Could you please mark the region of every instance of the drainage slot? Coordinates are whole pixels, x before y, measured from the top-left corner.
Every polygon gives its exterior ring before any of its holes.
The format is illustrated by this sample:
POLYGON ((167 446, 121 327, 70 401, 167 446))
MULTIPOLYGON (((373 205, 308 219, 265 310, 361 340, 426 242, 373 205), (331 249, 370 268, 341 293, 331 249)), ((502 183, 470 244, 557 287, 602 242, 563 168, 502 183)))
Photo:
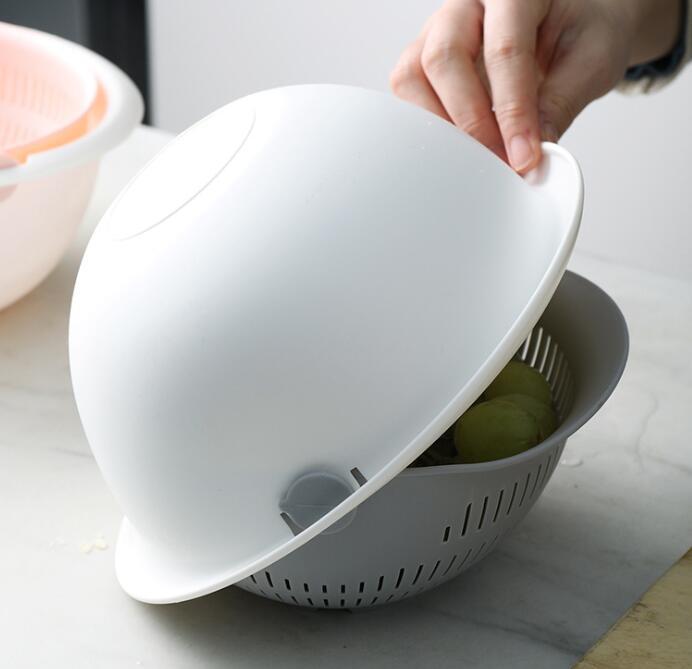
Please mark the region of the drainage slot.
POLYGON ((472 552, 472 549, 469 549, 465 556, 457 568, 457 571, 461 570, 461 569, 467 561, 472 552))
POLYGON ((475 556, 471 561, 471 562, 475 562, 478 559, 486 545, 486 542, 483 542, 483 543, 479 549, 475 556))
POLYGON ((405 571, 402 567, 399 571, 397 579, 395 585, 395 589, 398 589, 402 581, 405 571))
POLYGON ((542 465, 539 465, 538 469, 531 492, 528 499, 532 498, 536 490, 537 485, 540 478, 541 477, 542 465))
POLYGON ((363 593, 364 591, 365 586, 365 582, 360 582, 359 587, 359 593, 363 593))
POLYGON ((457 557, 456 553, 452 558, 448 566, 443 573, 442 576, 445 576, 449 571, 453 565, 457 558, 457 557))
POLYGON ((551 462, 552 458, 552 454, 548 456, 548 457, 546 465, 546 468, 544 472, 543 481, 541 482, 541 486, 544 484, 547 479, 549 475, 551 462))
POLYGON ((478 530, 481 530, 483 525, 487 508, 488 498, 488 496, 485 496, 484 498, 482 510, 478 526, 478 530))
POLYGON ((547 369, 545 373, 546 380, 552 385, 553 383, 553 371, 555 360, 557 353, 558 349, 557 345, 554 341, 551 348, 550 357, 547 369))
POLYGON ((414 578, 411 585, 415 585, 417 582, 420 576, 423 569, 423 564, 420 564, 418 568, 414 578))
POLYGON ((274 587, 273 584, 271 577, 268 571, 265 571, 265 577, 269 587, 273 588, 274 587))
POLYGON ((513 488, 512 494, 510 500, 506 513, 507 517, 510 514, 516 494, 518 485, 518 482, 515 482, 513 488))
POLYGON ((285 586, 288 591, 291 591, 291 587, 290 582, 288 579, 285 579, 285 586))
POLYGON ((522 361, 526 360, 531 342, 533 331, 531 331, 528 335, 524 343, 519 356, 522 361))
POLYGON ((472 505, 470 502, 467 506, 461 534, 462 537, 465 536, 467 530, 469 518, 470 516, 472 505))
POLYGON ((550 345, 552 340, 550 335, 547 335, 544 341, 544 348, 542 357, 540 362, 537 367, 538 371, 543 374, 544 372, 547 359, 550 349, 550 345))
POLYGON ((430 574, 428 578, 428 581, 431 581, 433 578, 440 564, 440 560, 438 560, 435 565, 430 574))
POLYGON ((446 526, 444 531, 443 538, 442 542, 444 543, 448 542, 450 534, 451 528, 450 526, 446 526))
POLYGON ((530 366, 535 368, 538 355, 542 338, 543 332, 542 327, 539 327, 536 334, 537 334, 535 342, 533 346, 533 354, 529 363, 530 366))
POLYGON ((382 574, 379 578, 377 589, 378 593, 379 592, 381 591, 383 586, 384 577, 382 574))
POLYGON ((498 498, 496 509, 493 518, 493 522, 494 524, 497 520, 498 516, 500 510, 504 492, 504 490, 500 490, 500 492, 498 498))
POLYGON ((530 482, 531 477, 531 473, 530 471, 527 475, 526 481, 518 506, 521 507, 524 501, 525 496, 530 482))
POLYGON ((558 355, 558 363, 554 373, 554 379, 552 383, 551 382, 552 387, 553 397, 558 399, 563 385, 565 380, 565 371, 563 368, 563 364, 565 359, 561 350, 558 355))
POLYGON ((309 588, 308 583, 304 583, 303 586, 304 586, 304 590, 306 593, 310 592, 309 588))

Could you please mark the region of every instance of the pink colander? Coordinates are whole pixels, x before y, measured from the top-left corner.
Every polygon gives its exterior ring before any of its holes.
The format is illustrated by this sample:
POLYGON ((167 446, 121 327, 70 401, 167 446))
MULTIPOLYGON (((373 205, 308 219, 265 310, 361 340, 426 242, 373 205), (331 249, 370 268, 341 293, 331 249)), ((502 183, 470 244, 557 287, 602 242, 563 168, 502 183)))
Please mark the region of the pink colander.
POLYGON ((55 266, 67 247, 88 204, 101 155, 124 140, 142 118, 143 104, 135 85, 118 68, 86 48, 49 34, 0 22, 0 309, 17 300, 38 284, 55 266))

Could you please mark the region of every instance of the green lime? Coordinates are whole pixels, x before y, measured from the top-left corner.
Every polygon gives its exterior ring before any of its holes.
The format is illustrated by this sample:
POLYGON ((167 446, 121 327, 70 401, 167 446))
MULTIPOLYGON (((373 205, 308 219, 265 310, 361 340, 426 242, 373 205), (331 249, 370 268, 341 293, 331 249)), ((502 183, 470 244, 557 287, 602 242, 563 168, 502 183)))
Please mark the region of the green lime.
POLYGON ((515 393, 497 398, 499 400, 512 402, 532 415, 538 424, 540 440, 542 441, 546 439, 557 429, 558 423, 557 415, 552 407, 533 397, 527 395, 515 393))
POLYGON ((511 394, 519 394, 531 396, 549 406, 553 405, 550 385, 540 372, 525 363, 517 361, 510 361, 492 382, 484 392, 485 398, 489 400, 511 394))
POLYGON ((454 442, 458 453, 457 461, 461 463, 474 463, 500 459, 520 453, 536 445, 539 440, 539 428, 536 419, 528 412, 513 402, 502 400, 492 400, 471 407, 456 423, 454 434, 454 442))

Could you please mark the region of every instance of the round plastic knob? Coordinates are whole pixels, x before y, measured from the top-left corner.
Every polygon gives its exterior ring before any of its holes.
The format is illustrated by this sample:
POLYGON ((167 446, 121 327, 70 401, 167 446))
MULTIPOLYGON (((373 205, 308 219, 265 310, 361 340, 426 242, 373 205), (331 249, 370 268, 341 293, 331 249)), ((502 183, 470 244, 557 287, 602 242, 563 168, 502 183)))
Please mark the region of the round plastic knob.
MULTIPOLYGON (((295 534, 307 528, 337 506, 341 502, 351 495, 353 488, 339 476, 324 472, 314 472, 303 475, 293 482, 284 495, 280 503, 281 515, 295 534)), ((355 516, 356 510, 353 510, 321 533, 328 534, 337 532, 348 526, 355 516)))

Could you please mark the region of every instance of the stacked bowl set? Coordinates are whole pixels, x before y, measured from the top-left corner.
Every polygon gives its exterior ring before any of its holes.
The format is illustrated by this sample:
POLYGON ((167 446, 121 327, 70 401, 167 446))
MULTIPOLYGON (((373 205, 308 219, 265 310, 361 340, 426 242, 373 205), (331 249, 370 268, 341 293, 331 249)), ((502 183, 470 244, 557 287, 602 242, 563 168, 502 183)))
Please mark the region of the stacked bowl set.
POLYGON ((0 309, 16 301, 40 283, 57 264, 70 242, 89 202, 100 157, 125 139, 142 119, 143 107, 141 97, 132 82, 116 67, 91 51, 63 39, 34 30, 0 22, 0 309))
MULTIPOLYGON (((77 277, 70 320, 70 361, 74 392, 88 442, 125 516, 116 548, 117 579, 132 597, 155 604, 188 600, 233 584, 274 601, 315 608, 360 609, 397 601, 439 585, 484 558, 533 506, 557 466, 566 440, 600 408, 620 380, 628 350, 626 323, 614 302, 599 287, 565 269, 579 228, 582 207, 582 179, 574 159, 557 145, 545 144, 542 165, 522 179, 486 149, 440 118, 379 92, 329 84, 280 88, 241 98, 206 117, 170 143, 124 189, 95 229, 77 277), (408 467, 463 415, 510 360, 521 360, 545 377, 558 421, 557 430, 533 447, 511 456, 472 464, 408 467)), ((44 155, 86 142, 107 119, 110 105, 105 73, 88 109, 58 132, 68 134, 90 128, 82 138, 44 155)), ((43 155, 3 150, 0 187, 21 189, 20 171, 43 155)), ((78 57, 126 82, 121 100, 129 110, 110 142, 142 115, 138 96, 119 72, 117 76, 96 55, 78 57)), ((92 170, 94 155, 108 147, 105 137, 83 153, 92 161, 65 154, 66 174, 92 170)), ((21 294, 45 274, 59 252, 10 296, 21 294)), ((60 173, 45 166, 46 181, 60 173)))

